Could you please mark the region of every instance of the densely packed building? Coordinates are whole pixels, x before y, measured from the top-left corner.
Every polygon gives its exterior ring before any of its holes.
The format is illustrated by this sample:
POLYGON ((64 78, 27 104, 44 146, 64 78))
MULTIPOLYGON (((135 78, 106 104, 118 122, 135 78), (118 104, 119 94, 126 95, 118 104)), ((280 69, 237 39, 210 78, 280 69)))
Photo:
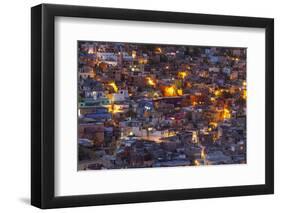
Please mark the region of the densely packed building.
POLYGON ((107 42, 78 41, 78 135, 79 159, 78 170, 160 167, 201 165, 236 164, 246 163, 246 48, 210 47, 146 44, 107 42))

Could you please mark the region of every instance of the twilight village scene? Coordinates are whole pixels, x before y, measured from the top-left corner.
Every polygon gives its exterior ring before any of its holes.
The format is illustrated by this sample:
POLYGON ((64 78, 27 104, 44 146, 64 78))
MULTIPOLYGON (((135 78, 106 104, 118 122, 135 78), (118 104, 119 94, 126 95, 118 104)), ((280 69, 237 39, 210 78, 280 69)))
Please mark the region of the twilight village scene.
POLYGON ((86 41, 78 41, 78 170, 91 170, 189 166, 236 164, 246 164, 246 101, 247 97, 246 84, 246 48, 226 47, 214 47, 179 45, 86 41))

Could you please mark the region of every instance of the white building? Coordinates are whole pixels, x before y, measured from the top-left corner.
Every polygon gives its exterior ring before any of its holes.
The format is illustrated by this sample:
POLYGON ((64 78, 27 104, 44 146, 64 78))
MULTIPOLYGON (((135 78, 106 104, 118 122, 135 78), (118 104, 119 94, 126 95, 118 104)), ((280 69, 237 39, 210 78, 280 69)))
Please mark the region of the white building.
POLYGON ((129 97, 128 90, 119 90, 118 92, 113 94, 112 99, 114 102, 123 101, 127 98, 129 97))

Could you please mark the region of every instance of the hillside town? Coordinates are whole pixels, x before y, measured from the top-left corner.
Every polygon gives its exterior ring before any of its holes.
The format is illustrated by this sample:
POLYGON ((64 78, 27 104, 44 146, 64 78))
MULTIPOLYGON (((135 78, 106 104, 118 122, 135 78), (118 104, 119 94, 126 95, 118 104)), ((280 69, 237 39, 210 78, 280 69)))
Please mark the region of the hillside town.
POLYGON ((246 164, 246 102, 247 98, 246 81, 246 48, 189 46, 180 45, 148 44, 110 42, 78 41, 78 166, 78 170, 91 170, 137 168, 187 166, 215 165, 230 164, 246 164))

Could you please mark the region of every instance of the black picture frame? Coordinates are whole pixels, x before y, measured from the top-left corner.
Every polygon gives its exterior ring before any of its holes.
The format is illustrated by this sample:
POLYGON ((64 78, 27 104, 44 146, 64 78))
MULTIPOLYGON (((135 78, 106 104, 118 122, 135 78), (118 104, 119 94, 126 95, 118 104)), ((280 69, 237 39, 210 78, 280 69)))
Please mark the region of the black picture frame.
POLYGON ((262 18, 216 15, 186 13, 122 9, 118 9, 97 7, 73 6, 46 4, 42 4, 31 8, 31 115, 31 204, 42 209, 51 208, 114 204, 148 202, 205 198, 216 198, 220 197, 270 194, 274 193, 274 20, 269 18, 262 18), (266 35, 265 62, 265 77, 266 102, 265 119, 266 123, 265 148, 265 184, 260 185, 230 186, 210 188, 185 189, 121 193, 65 196, 56 197, 54 194, 55 185, 54 156, 55 108, 54 62, 55 58, 54 49, 54 21, 57 16, 69 17, 92 18, 154 22, 191 24, 261 28, 265 29, 266 35))

